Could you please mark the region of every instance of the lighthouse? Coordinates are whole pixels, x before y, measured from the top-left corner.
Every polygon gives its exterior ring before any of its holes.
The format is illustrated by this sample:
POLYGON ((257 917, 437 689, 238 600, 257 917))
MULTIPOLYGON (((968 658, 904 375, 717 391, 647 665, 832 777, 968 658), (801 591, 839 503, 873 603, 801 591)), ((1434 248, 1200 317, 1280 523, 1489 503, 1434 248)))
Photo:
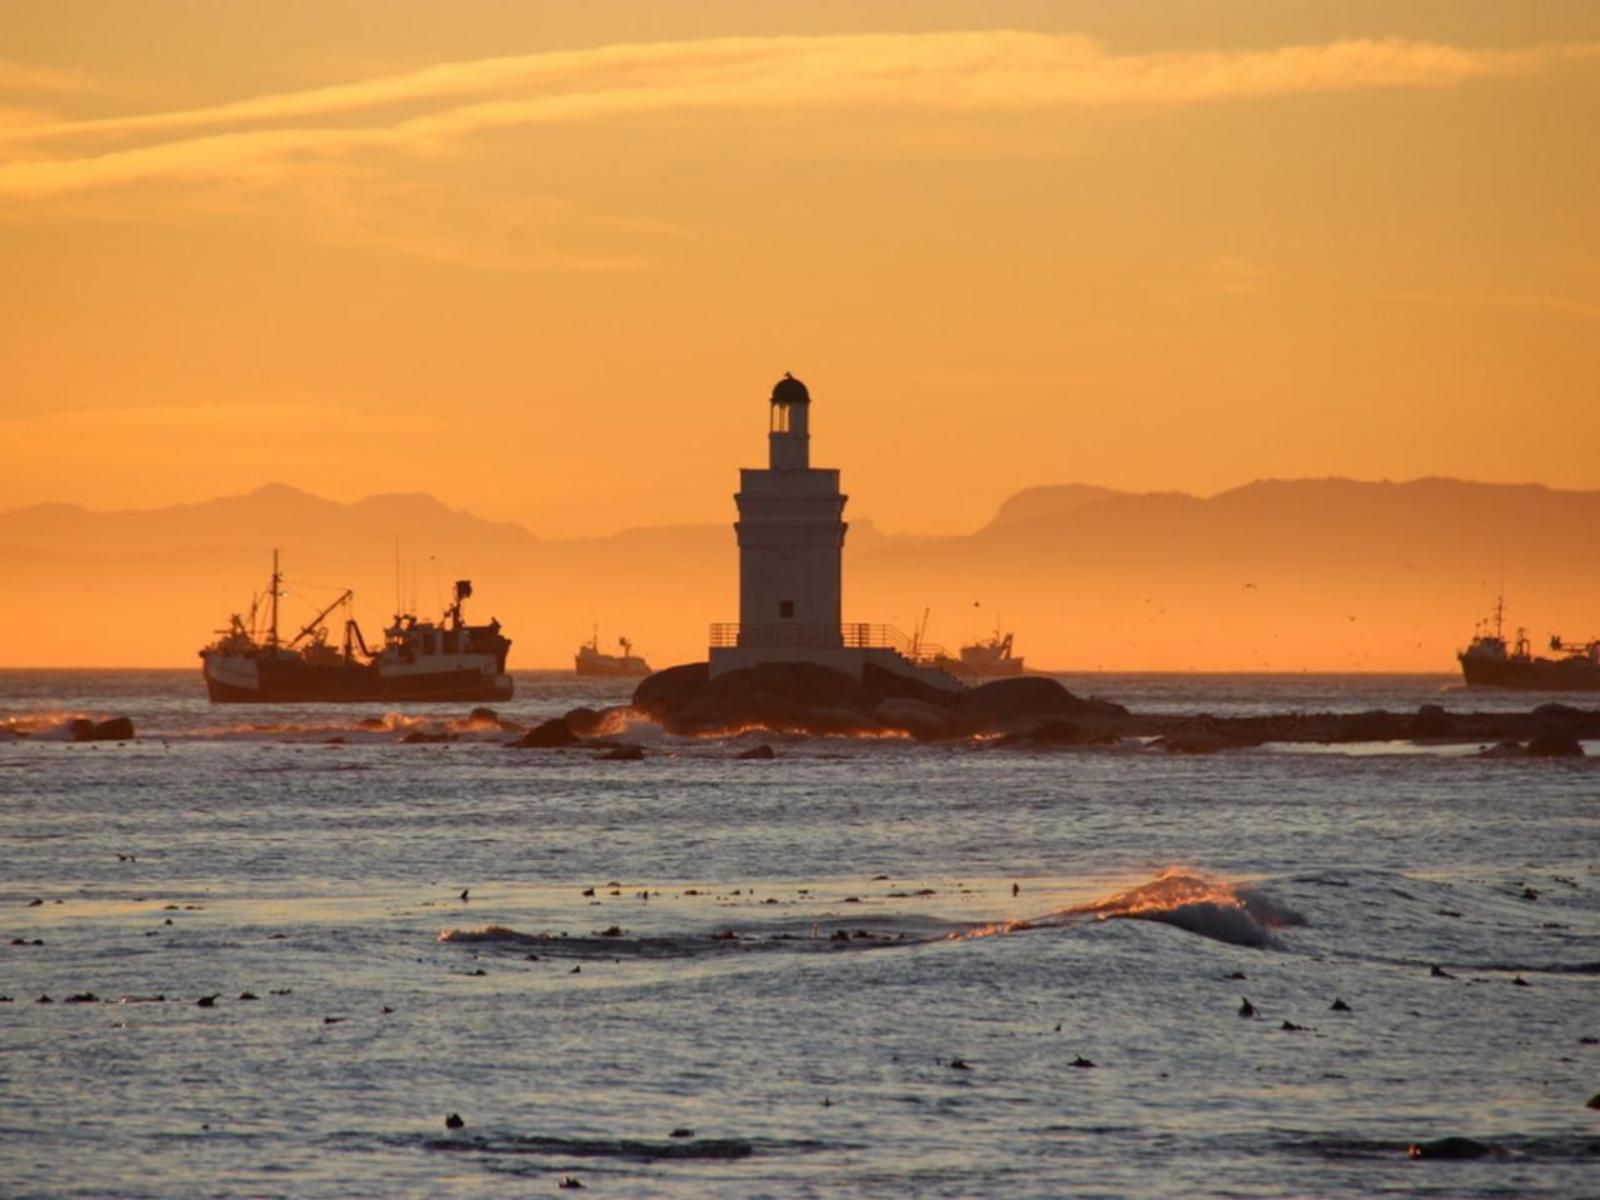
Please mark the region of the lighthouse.
POLYGON ((842 555, 848 526, 842 516, 848 497, 841 492, 839 470, 811 466, 809 440, 811 395, 805 384, 788 373, 773 387, 768 404, 768 467, 742 469, 735 501, 739 518, 734 526, 739 550, 739 623, 712 625, 709 656, 710 676, 771 662, 810 662, 861 679, 866 663, 903 675, 913 675, 942 689, 961 686, 949 676, 914 662, 905 637, 886 626, 842 623, 842 555))
POLYGON ((842 592, 842 553, 847 527, 842 516, 847 497, 841 493, 838 469, 811 468, 809 450, 810 394, 804 383, 786 373, 771 392, 768 435, 769 463, 767 469, 743 469, 736 501, 739 518, 735 526, 740 556, 740 645, 785 645, 823 648, 841 646, 842 592))

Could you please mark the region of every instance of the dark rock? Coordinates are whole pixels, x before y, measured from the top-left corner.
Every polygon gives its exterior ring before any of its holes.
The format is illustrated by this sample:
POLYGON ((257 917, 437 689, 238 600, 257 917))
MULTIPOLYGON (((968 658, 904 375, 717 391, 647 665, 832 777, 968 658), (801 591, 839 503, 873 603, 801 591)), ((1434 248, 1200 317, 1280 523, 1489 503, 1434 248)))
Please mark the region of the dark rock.
POLYGON ((1544 732, 1536 735, 1529 741, 1525 754, 1530 757, 1578 757, 1586 755, 1582 745, 1574 738, 1562 733, 1544 732))
POLYGON ((1120 705, 1078 697, 1054 679, 1043 676, 1024 676, 991 681, 960 695, 955 706, 956 720, 970 732, 1021 732, 1024 726, 1032 729, 1050 719, 1090 716, 1124 716, 1127 710, 1120 705))
POLYGON ((954 736, 951 714, 948 708, 921 700, 903 697, 891 697, 878 704, 872 714, 873 719, 881 728, 902 731, 919 740, 939 740, 954 736))
POLYGON ((84 992, 70 995, 66 998, 65 1003, 70 1004, 95 1003, 100 999, 92 992, 84 992))
POLYGON ((1541 718, 1563 721, 1583 719, 1587 714, 1582 710, 1570 705, 1554 702, 1548 702, 1539 705, 1532 710, 1533 716, 1541 718))
POLYGON ((74 741, 85 742, 133 740, 135 735, 133 725, 128 717, 118 717, 98 722, 83 718, 74 719, 69 726, 74 741))
POLYGON ((581 740, 561 718, 552 718, 529 730, 522 738, 507 744, 512 748, 560 748, 576 744, 581 740))
POLYGON ((594 709, 581 706, 568 711, 562 719, 573 733, 581 737, 591 737, 598 733, 605 722, 604 714, 594 709))
POLYGON ((635 709, 654 719, 663 722, 703 696, 710 687, 709 664, 701 662, 672 667, 652 674, 640 682, 633 694, 632 705, 635 709))
POLYGON ((453 1130, 463 1128, 465 1124, 464 1119, 457 1113, 453 1112, 446 1117, 445 1122, 445 1128, 453 1130))
POLYGON ((694 1129, 680 1127, 673 1129, 669 1136, 672 1138, 692 1138, 694 1135, 694 1129))
POLYGON ((972 1069, 965 1061, 959 1058, 950 1060, 949 1067, 956 1070, 969 1071, 972 1069))
POLYGON ((1590 1097, 1585 1106, 1591 1109, 1600 1110, 1600 1093, 1597 1093, 1590 1097))
POLYGON ((1333 741, 1341 742, 1386 741, 1409 736, 1409 729, 1398 716, 1382 710, 1374 710, 1348 716, 1339 723, 1333 741))
POLYGON ((437 744, 457 741, 457 734, 445 732, 429 732, 421 730, 414 730, 409 732, 400 739, 401 744, 437 744))
POLYGON ((1495 1147, 1467 1137, 1452 1136, 1421 1143, 1411 1144, 1408 1148, 1408 1156, 1414 1159, 1434 1159, 1455 1160, 1480 1158, 1495 1152, 1495 1147))
POLYGON ((1249 748, 1260 743, 1253 740, 1225 732, 1200 730, 1192 732, 1181 732, 1158 737, 1151 745, 1172 754, 1202 755, 1249 748))
POLYGON ((500 718, 497 712, 491 708, 481 706, 470 709, 467 720, 472 723, 500 724, 500 718))
POLYGON ((201 997, 196 1002, 197 1006, 209 1008, 215 1006, 215 1001, 220 997, 220 993, 201 997))
POLYGON ((739 753, 734 758, 741 760, 770 760, 776 757, 775 751, 771 745, 763 743, 739 753))
POLYGON ((1425 704, 1420 707, 1410 723, 1408 733, 1411 738, 1437 738, 1453 736, 1456 732, 1456 722, 1443 707, 1435 704, 1425 704))
POLYGON ((864 662, 860 680, 839 671, 808 662, 772 662, 730 672, 711 679, 706 663, 670 668, 642 681, 634 695, 633 708, 677 734, 716 732, 753 726, 821 735, 874 731, 882 727, 873 714, 888 699, 916 700, 947 711, 959 695, 864 662))
POLYGON ((1080 1055, 1075 1057, 1069 1065, 1074 1068, 1087 1069, 1095 1068, 1096 1064, 1092 1061, 1080 1055))
POLYGON ((1238 1010, 1238 1016, 1245 1018, 1252 1018, 1256 1016, 1258 1011, 1248 1000, 1248 998, 1242 998, 1241 1004, 1238 1010))
POLYGON ((1341 1012, 1348 1012, 1352 1011, 1350 1006, 1340 998, 1336 998, 1330 1005, 1330 1011, 1341 1012))

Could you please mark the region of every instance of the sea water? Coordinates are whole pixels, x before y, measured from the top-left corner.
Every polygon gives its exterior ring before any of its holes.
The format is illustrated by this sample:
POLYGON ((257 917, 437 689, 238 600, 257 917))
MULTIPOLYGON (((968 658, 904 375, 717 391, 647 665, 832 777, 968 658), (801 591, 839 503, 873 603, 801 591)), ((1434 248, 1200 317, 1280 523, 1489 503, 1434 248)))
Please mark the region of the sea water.
MULTIPOLYGON (((1141 747, 1042 752, 865 738, 674 739, 643 723, 615 734, 647 749, 643 761, 605 761, 595 749, 511 750, 499 725, 446 706, 208 706, 196 672, 0 672, 0 1006, 0 1195, 29 1196, 509 1197, 552 1193, 566 1180, 607 1196, 1575 1196, 1600 1194, 1600 966, 1600 759, 1486 760, 1465 749, 1277 747, 1188 758, 1141 747), (74 715, 132 717, 140 737, 126 744, 65 741, 74 715), (1410 1158, 1407 1148, 1449 1136, 1474 1139, 1476 1158, 1410 1158), (774 759, 737 757, 765 741, 774 759)), ((1069 686, 1151 711, 1235 713, 1527 706, 1543 698, 1458 693, 1444 677, 1105 676, 1065 679, 1069 686)), ((575 706, 624 702, 629 685, 525 674, 500 718, 524 725, 575 706)))

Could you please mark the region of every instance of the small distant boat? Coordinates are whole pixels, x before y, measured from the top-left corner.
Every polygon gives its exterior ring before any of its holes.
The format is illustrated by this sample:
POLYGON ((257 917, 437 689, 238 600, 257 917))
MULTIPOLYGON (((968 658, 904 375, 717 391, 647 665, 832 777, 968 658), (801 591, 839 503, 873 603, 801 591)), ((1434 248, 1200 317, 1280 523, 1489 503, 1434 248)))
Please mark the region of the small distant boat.
POLYGON ((934 665, 957 675, 979 678, 1001 678, 1019 676, 1024 673, 1024 658, 1012 654, 1014 634, 1007 632, 1002 635, 997 627, 994 636, 960 647, 958 659, 943 655, 935 659, 934 665))
POLYGON ((213 643, 200 651, 209 699, 214 703, 267 703, 507 700, 513 695, 513 683, 505 667, 511 641, 502 635, 498 621, 476 626, 464 623, 461 605, 473 593, 470 580, 456 581, 453 597, 440 622, 420 621, 414 614, 397 613, 380 649, 370 650, 355 619, 345 616, 341 646, 330 644, 324 620, 337 608, 350 605, 354 593, 348 589, 310 620, 292 639, 282 640, 279 633, 279 600, 284 584, 276 550, 269 590, 269 619, 265 631, 256 630, 258 599, 251 607, 249 621, 235 613, 213 643))
POLYGON ((1467 686, 1556 691, 1600 691, 1600 639, 1584 643, 1567 643, 1556 634, 1550 638, 1549 649, 1560 658, 1534 657, 1525 630, 1518 628, 1514 643, 1509 646, 1503 632, 1503 600, 1498 600, 1494 611, 1492 632, 1488 621, 1483 621, 1468 647, 1457 654, 1467 686))
POLYGON ((651 674, 651 668, 644 658, 634 654, 632 644, 625 636, 618 639, 622 653, 618 655, 607 654, 600 650, 597 630, 591 640, 580 647, 575 656, 575 672, 581 676, 606 677, 642 677, 651 674))

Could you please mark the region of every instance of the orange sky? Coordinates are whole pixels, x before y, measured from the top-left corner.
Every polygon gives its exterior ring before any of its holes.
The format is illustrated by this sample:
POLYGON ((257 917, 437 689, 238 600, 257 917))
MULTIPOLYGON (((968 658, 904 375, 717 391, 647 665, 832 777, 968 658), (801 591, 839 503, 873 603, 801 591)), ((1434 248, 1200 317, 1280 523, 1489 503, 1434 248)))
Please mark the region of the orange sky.
POLYGON ((116 509, 202 499, 278 480, 338 498, 412 489, 550 535, 606 532, 626 525, 730 520, 736 467, 761 462, 767 389, 784 369, 805 377, 817 399, 815 460, 844 469, 853 514, 904 531, 967 531, 1021 485, 1062 481, 1211 492, 1255 477, 1428 475, 1600 487, 1600 4, 1454 0, 1325 4, 1252 2, 552 3, 292 0, 0 3, 0 509, 51 498, 116 509))

